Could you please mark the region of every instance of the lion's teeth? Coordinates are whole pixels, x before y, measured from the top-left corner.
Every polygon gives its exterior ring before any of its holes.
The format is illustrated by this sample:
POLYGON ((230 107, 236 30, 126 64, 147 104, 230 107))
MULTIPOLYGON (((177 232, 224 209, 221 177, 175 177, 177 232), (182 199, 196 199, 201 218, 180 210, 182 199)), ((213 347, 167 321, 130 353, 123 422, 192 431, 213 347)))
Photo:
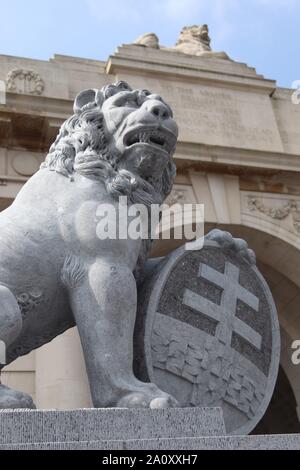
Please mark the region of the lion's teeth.
POLYGON ((138 132, 130 138, 128 140, 128 144, 131 145, 138 142, 143 143, 149 143, 153 145, 160 146, 158 147, 163 148, 168 151, 168 152, 172 150, 173 147, 172 142, 168 136, 164 135, 164 133, 158 130, 146 130, 138 132))

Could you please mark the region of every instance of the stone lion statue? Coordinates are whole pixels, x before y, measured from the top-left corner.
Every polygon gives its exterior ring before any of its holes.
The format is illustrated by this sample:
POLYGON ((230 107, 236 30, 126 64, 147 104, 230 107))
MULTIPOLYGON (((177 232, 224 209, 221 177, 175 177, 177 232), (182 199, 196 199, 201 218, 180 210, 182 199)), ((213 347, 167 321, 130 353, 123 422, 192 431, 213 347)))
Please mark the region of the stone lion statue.
POLYGON ((144 34, 143 34, 136 39, 133 44, 137 45, 151 48, 155 49, 159 49, 160 48, 159 44, 159 40, 158 36, 154 33, 146 33, 144 34))
POLYGON ((212 57, 224 59, 229 59, 228 55, 224 52, 213 52, 210 45, 211 41, 209 34, 208 26, 205 24, 201 25, 186 26, 182 29, 180 33, 179 38, 176 44, 172 49, 187 54, 205 57, 212 57))
MULTIPOLYGON (((118 210, 118 196, 127 196, 128 205, 139 203, 149 208, 152 203, 162 203, 171 190, 175 172, 175 166, 172 158, 177 140, 178 130, 170 108, 161 97, 146 90, 132 90, 124 81, 96 90, 85 90, 76 97, 74 104, 74 114, 64 123, 41 168, 24 186, 11 206, 0 215, 0 339, 6 346, 6 364, 47 343, 70 327, 77 325, 81 339, 94 407, 145 407, 156 408, 176 405, 175 400, 152 383, 141 382, 133 375, 133 334, 136 315, 137 290, 136 279, 151 247, 151 240, 101 239, 97 236, 97 210, 100 204, 110 204, 118 210)), ((34 408, 31 397, 0 384, 0 408, 34 408)))

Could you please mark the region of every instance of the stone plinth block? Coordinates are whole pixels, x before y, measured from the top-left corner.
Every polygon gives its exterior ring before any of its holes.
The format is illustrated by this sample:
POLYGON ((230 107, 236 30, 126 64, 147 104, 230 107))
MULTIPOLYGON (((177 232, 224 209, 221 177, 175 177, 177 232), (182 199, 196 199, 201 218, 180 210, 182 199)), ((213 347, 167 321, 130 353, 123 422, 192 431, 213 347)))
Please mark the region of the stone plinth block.
POLYGON ((180 408, 155 410, 143 409, 83 409, 67 411, 45 410, 4 410, 0 412, 0 450, 202 450, 283 449, 289 450, 300 449, 300 434, 253 436, 233 436, 225 435, 225 429, 221 408, 180 408))
POLYGON ((124 449, 129 450, 173 450, 258 450, 300 450, 300 434, 289 434, 285 435, 268 435, 234 436, 219 436, 207 437, 185 438, 167 439, 147 440, 129 440, 124 442, 124 449))
POLYGON ((96 441, 106 448, 119 448, 120 442, 115 441, 134 440, 149 440, 182 438, 183 437, 192 438, 200 436, 214 436, 225 433, 225 428, 221 408, 198 408, 148 409, 124 409, 108 408, 106 409, 83 409, 66 411, 44 410, 4 410, 0 412, 0 448, 6 448, 15 445, 36 445, 48 443, 63 443, 72 442, 74 446, 78 444, 81 449, 85 442, 90 443, 96 441))

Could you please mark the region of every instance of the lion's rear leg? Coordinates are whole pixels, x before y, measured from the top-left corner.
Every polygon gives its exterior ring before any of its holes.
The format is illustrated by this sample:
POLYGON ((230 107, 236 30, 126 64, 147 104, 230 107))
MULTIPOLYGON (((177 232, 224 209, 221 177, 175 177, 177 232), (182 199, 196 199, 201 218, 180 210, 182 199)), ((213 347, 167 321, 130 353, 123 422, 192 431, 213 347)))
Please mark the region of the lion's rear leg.
MULTIPOLYGON (((0 372, 6 361, 6 351, 10 345, 18 338, 22 328, 22 316, 17 302, 14 296, 8 288, 0 285, 0 372)), ((30 396, 22 392, 13 390, 4 385, 0 383, 0 409, 7 408, 34 408, 33 402, 30 396)))

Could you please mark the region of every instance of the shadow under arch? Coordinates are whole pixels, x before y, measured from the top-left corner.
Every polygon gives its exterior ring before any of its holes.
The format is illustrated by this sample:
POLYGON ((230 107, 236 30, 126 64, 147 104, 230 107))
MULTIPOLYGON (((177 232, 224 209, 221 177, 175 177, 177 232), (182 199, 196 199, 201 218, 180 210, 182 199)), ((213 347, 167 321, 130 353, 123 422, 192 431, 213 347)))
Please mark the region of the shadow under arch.
POLYGON ((289 380, 288 379, 286 372, 280 364, 277 381, 271 401, 265 414, 251 434, 261 435, 262 434, 281 434, 300 433, 300 423, 297 416, 297 402, 289 380))

